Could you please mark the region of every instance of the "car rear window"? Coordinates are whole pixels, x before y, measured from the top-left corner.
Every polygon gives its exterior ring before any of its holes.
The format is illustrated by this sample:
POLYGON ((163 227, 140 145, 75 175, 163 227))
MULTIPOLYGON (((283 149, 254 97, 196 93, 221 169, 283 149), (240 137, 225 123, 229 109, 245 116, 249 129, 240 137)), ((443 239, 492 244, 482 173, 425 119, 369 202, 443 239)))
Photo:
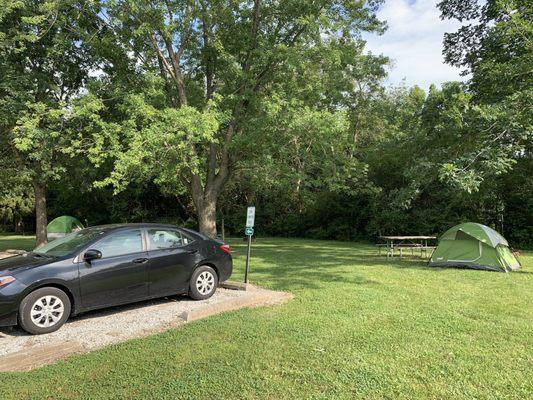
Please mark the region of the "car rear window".
POLYGON ((163 229, 148 229, 148 234, 149 250, 170 249, 179 247, 183 245, 183 240, 181 235, 179 231, 175 230, 163 229))

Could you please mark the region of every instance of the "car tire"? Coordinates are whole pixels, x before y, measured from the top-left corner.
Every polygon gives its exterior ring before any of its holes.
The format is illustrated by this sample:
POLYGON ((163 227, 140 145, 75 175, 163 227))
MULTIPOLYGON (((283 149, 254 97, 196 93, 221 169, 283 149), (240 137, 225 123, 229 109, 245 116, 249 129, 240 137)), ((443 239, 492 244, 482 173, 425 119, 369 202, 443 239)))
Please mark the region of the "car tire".
POLYGON ((213 268, 204 265, 197 268, 193 273, 190 281, 189 290, 189 295, 192 299, 199 300, 203 300, 211 297, 215 292, 218 285, 218 278, 217 274, 213 268))
POLYGON ((71 303, 69 298, 65 292, 55 287, 45 287, 36 290, 28 294, 22 301, 19 308, 19 325, 27 332, 31 334, 44 334, 53 332, 59 329, 66 321, 69 318, 71 310, 71 303))

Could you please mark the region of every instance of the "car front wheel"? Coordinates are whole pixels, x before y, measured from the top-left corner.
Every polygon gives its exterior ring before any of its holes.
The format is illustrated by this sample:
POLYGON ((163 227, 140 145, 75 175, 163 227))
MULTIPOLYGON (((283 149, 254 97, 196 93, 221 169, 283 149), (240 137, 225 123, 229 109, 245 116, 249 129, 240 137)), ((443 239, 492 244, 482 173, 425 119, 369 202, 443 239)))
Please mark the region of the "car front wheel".
POLYGON ((50 333, 59 329, 66 321, 70 315, 71 307, 70 300, 66 293, 59 289, 54 287, 45 287, 36 290, 27 295, 22 301, 19 308, 19 323, 22 328, 29 333, 34 334, 41 334, 50 333))
POLYGON ((208 298, 212 296, 215 292, 218 285, 218 278, 216 273, 212 267, 206 266, 199 266, 194 272, 192 276, 190 281, 189 292, 190 297, 196 300, 203 300, 208 298))

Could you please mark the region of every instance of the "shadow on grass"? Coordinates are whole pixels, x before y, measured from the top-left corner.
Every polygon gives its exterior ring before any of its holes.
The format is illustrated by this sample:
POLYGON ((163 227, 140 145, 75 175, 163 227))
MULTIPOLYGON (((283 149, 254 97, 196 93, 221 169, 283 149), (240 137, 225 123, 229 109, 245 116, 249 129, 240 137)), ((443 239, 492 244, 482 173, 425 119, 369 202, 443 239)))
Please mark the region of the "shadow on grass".
MULTIPOLYGON (((412 270, 431 275, 444 273, 451 269, 473 274, 477 278, 479 274, 497 271, 468 268, 436 267, 428 266, 428 258, 421 258, 417 255, 405 254, 402 260, 398 257, 388 258, 384 255, 379 255, 375 246, 357 243, 320 241, 292 239, 262 239, 257 241, 252 249, 252 281, 262 284, 270 285, 275 288, 284 290, 299 289, 322 289, 328 285, 335 282, 357 285, 386 285, 385 280, 379 279, 379 274, 388 275, 388 279, 403 279, 402 271, 412 270), (386 272, 395 271, 398 275, 392 276, 386 272), (377 277, 375 281, 372 277, 377 277)), ((241 270, 242 257, 245 252, 245 246, 235 242, 234 246, 237 257, 237 272, 241 270)), ((512 274, 532 274, 529 270, 512 271, 512 274)))
MULTIPOLYGON (((364 276, 372 269, 380 269, 384 272, 390 268, 402 270, 409 269, 433 271, 440 271, 432 267, 427 267, 427 260, 413 257, 406 257, 401 260, 397 258, 391 259, 383 255, 378 255, 374 246, 349 243, 289 240, 285 244, 282 240, 263 240, 256 242, 252 250, 251 268, 252 272, 252 280, 260 284, 265 282, 283 290, 300 289, 320 289, 331 283, 339 282, 356 285, 382 285, 382 283, 364 276)), ((238 260, 243 256, 245 251, 245 246, 239 243, 232 243, 238 260)))

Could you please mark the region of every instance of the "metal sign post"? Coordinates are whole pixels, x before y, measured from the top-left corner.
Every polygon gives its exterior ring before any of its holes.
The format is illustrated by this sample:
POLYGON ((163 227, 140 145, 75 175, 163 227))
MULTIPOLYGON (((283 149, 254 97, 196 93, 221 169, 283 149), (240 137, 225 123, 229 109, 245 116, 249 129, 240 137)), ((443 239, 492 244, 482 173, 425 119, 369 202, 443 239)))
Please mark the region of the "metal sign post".
POLYGON ((244 283, 246 284, 248 283, 249 267, 251 248, 251 240, 254 233, 254 228, 253 230, 255 219, 255 207, 248 207, 247 212, 246 225, 245 230, 245 234, 247 237, 247 254, 245 270, 245 276, 244 283))

